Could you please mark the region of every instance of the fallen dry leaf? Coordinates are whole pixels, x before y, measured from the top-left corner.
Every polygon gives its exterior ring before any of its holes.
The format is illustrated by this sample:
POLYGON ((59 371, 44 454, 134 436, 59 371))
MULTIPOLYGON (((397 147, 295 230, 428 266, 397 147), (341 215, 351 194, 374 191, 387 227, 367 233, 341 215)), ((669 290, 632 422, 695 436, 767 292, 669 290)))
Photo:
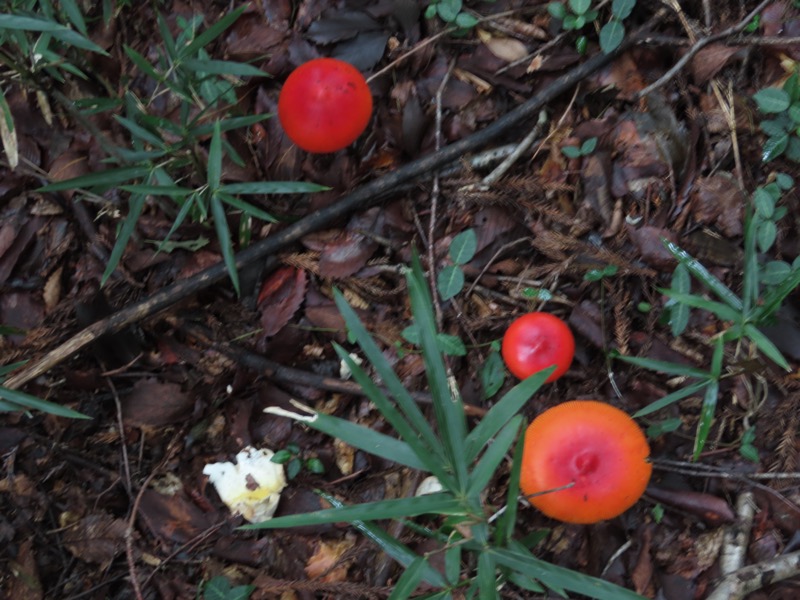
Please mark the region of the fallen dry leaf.
POLYGON ((349 564, 340 564, 342 557, 355 545, 355 537, 350 535, 339 541, 320 541, 314 553, 309 559, 304 569, 308 577, 312 579, 319 579, 325 582, 337 582, 346 580, 349 564))

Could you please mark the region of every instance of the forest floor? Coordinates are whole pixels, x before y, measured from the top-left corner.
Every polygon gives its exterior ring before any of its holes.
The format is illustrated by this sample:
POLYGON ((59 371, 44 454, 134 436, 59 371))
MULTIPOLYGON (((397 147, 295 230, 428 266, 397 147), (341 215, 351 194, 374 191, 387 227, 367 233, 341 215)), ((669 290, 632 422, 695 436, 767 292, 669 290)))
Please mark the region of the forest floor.
MULTIPOLYGON (((356 143, 334 154, 309 155, 287 140, 276 117, 225 131, 221 182, 307 181, 331 188, 314 194, 249 196, 248 201, 277 218, 273 224, 228 211, 234 250, 257 247, 239 262, 240 295, 221 266, 225 253, 209 216, 194 211, 172 232, 179 206, 169 196, 145 195, 138 218, 126 220, 137 194, 113 181, 79 190, 39 191, 43 185, 104 171, 119 147, 135 162, 157 143, 126 124, 140 110, 140 125, 164 132, 195 109, 148 75, 137 56, 155 64, 166 51, 164 31, 184 41, 232 12, 221 0, 97 3, 86 17, 87 35, 105 54, 60 48, 85 79, 55 63, 46 69, 22 65, 27 77, 14 77, 11 58, 23 55, 8 38, 1 46, 3 93, 13 120, 19 164, 0 167, 0 365, 26 361, 5 384, 92 417, 72 420, 40 411, 3 413, 0 419, 0 596, 15 599, 203 598, 202 584, 222 575, 251 598, 387 598, 401 569, 347 525, 260 532, 244 531, 203 475, 205 464, 231 460, 245 446, 291 451, 297 458, 276 515, 319 510, 318 489, 353 504, 412 495, 421 477, 263 409, 291 408, 290 399, 386 432, 384 419, 352 383, 342 383, 333 341, 352 349, 331 291, 337 286, 364 321, 408 389, 425 392, 424 363, 403 333, 411 321, 403 270, 416 247, 432 280, 451 263, 450 243, 462 231, 475 231, 476 253, 461 267, 466 282, 451 299, 435 299, 439 328, 460 346, 447 359, 471 415, 480 415, 517 382, 497 362, 496 343, 514 318, 536 309, 565 319, 576 337, 576 356, 566 376, 542 388, 523 410, 528 419, 569 398, 605 400, 632 414, 697 380, 675 374, 686 366, 711 373, 721 358, 712 399, 702 388, 637 420, 649 434, 655 473, 643 499, 617 519, 587 526, 558 524, 528 506, 519 508, 519 533, 545 532, 534 553, 549 562, 608 580, 652 599, 706 599, 722 580, 720 561, 740 500, 754 504, 755 517, 742 542, 743 567, 790 555, 800 547, 800 493, 797 476, 800 415, 800 294, 788 293, 773 321, 757 324, 767 343, 744 337, 717 344, 729 322, 703 307, 677 307, 663 289, 719 301, 694 274, 679 270, 665 238, 740 297, 747 294, 749 267, 765 290, 792 276, 800 248, 800 199, 792 186, 774 197, 755 251, 743 241, 758 189, 799 172, 791 127, 784 140, 761 122, 791 109, 753 100, 757 91, 784 86, 800 60, 800 8, 788 1, 662 2, 639 0, 624 22, 628 43, 602 66, 575 71, 602 54, 597 31, 612 18, 610 2, 580 32, 564 31, 542 1, 466 2, 471 28, 456 34, 420 0, 257 1, 207 46, 207 58, 250 63, 271 77, 241 77, 226 115, 274 114, 281 85, 294 67, 316 56, 338 56, 353 63, 368 77, 374 98, 373 121, 356 143), (616 359, 617 353, 680 366, 671 373, 657 372, 616 359), (112 258, 123 225, 131 225, 124 253, 112 258), (770 342, 788 361, 788 372, 767 357, 770 342), (496 124, 528 101, 526 115, 496 124), (697 431, 705 425, 704 444, 694 460, 697 431), (575 46, 581 32, 587 38, 583 55, 575 46), (100 286, 111 259, 119 265, 100 286)), ((207 131, 169 157, 173 182, 195 190, 204 186, 212 132, 207 131)), ((792 577, 748 594, 751 600, 800 598, 800 578, 792 577)), ((495 477, 485 502, 503 504, 508 464, 495 477)), ((394 524, 392 533, 421 552, 427 543, 417 532, 394 524)), ((536 593, 504 590, 503 598, 538 598, 536 593)))

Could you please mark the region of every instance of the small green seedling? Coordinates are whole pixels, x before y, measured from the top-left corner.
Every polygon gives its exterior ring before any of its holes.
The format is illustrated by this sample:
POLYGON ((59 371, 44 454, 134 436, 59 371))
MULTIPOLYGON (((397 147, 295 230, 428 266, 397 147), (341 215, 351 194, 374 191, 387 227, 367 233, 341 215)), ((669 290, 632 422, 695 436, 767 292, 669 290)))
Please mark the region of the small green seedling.
POLYGON ((465 279, 461 266, 472 260, 477 250, 477 236, 474 229, 467 229, 455 236, 452 240, 449 247, 449 256, 453 264, 445 267, 439 272, 437 279, 437 287, 442 300, 450 300, 463 290, 465 279))
POLYGON ((294 443, 288 443, 285 448, 278 451, 274 454, 270 460, 275 463, 284 465, 286 470, 286 477, 290 480, 294 479, 304 467, 309 473, 322 474, 326 471, 323 464, 317 457, 302 458, 300 447, 294 443))
POLYGON ((463 10, 463 0, 431 0, 425 12, 426 19, 432 19, 437 16, 443 20, 446 24, 457 27, 456 33, 465 33, 472 28, 478 23, 478 19, 470 13, 463 10))
POLYGON ((762 162, 769 162, 782 155, 795 162, 800 162, 800 115, 800 83, 797 73, 793 73, 785 82, 781 88, 764 88, 754 94, 753 98, 758 108, 762 112, 772 117, 761 121, 760 128, 768 136, 763 146, 762 153, 762 162))
MULTIPOLYGON (((592 8, 591 0, 569 0, 566 4, 562 2, 551 2, 548 6, 548 12, 556 19, 560 20, 564 31, 580 31, 588 24, 594 22, 598 16, 598 11, 592 8)), ((608 22, 601 28, 599 37, 600 47, 604 53, 609 53, 619 47, 625 37, 625 29, 623 21, 628 18, 635 7, 637 0, 613 0, 611 8, 611 16, 608 22)), ((576 49, 583 55, 586 51, 588 42, 586 36, 580 35, 576 41, 576 49)))
POLYGON ((202 586, 203 600, 247 600, 256 588, 254 585, 243 585, 232 587, 230 581, 224 576, 216 576, 207 582, 202 586))
POLYGON ((579 146, 575 146, 571 145, 563 147, 561 151, 567 158, 574 159, 590 155, 596 149, 598 138, 596 137, 591 137, 586 140, 579 146))

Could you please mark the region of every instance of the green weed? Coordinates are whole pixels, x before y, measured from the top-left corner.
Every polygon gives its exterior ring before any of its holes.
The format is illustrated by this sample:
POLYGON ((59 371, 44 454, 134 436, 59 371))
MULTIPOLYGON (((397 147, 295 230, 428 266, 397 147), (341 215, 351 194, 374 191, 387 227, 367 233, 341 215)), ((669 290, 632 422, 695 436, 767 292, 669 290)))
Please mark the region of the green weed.
POLYGON ((433 588, 427 598, 448 598, 454 594, 484 598, 499 598, 499 588, 505 584, 542 594, 548 588, 559 594, 574 593, 604 600, 641 599, 639 595, 604 581, 545 562, 532 554, 533 539, 515 539, 524 418, 517 412, 539 388, 553 369, 547 369, 521 382, 502 397, 472 429, 468 427, 461 398, 449 377, 437 337, 432 298, 419 258, 415 255, 406 274, 413 318, 418 325, 419 339, 436 426, 432 426, 358 317, 338 291, 334 298, 348 329, 388 391, 386 395, 342 346, 334 345, 338 355, 348 366, 354 377, 399 437, 394 437, 296 404, 302 415, 271 408, 267 411, 288 416, 364 451, 437 477, 443 489, 439 493, 349 506, 328 495, 323 495, 334 507, 313 513, 280 517, 244 529, 268 529, 349 521, 405 568, 390 598, 409 598, 422 582, 433 588), (401 519, 407 527, 438 542, 445 566, 443 572, 432 567, 430 554, 419 554, 375 523, 387 519, 401 519), (486 505, 486 492, 510 450, 514 455, 505 504, 500 508, 486 505), (421 527, 411 519, 421 515, 437 515, 441 518, 436 528, 421 527))

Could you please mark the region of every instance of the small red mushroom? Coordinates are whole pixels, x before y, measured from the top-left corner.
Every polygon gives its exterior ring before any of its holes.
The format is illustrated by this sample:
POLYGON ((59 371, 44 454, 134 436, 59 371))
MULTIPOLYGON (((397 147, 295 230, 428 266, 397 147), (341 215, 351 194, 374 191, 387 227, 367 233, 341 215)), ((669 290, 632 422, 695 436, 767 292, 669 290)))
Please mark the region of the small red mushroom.
POLYGON ((508 328, 502 340, 501 352, 506 366, 517 378, 524 379, 554 364, 556 368, 546 381, 551 382, 559 378, 569 369, 574 355, 575 343, 573 335, 565 322, 552 314, 541 312, 532 312, 524 315, 515 320, 508 328))
POLYGON ((345 148, 357 139, 366 128, 371 118, 373 106, 372 96, 364 76, 352 65, 341 60, 330 58, 318 58, 302 64, 287 77, 280 94, 278 104, 278 117, 287 136, 301 149, 314 153, 329 153, 345 148))
POLYGON ((574 400, 558 405, 543 412, 528 427, 525 436, 521 469, 520 488, 532 504, 547 516, 568 523, 588 524, 616 517, 634 505, 644 492, 652 472, 652 466, 648 460, 650 449, 644 433, 627 413, 606 403, 594 400, 574 400))

